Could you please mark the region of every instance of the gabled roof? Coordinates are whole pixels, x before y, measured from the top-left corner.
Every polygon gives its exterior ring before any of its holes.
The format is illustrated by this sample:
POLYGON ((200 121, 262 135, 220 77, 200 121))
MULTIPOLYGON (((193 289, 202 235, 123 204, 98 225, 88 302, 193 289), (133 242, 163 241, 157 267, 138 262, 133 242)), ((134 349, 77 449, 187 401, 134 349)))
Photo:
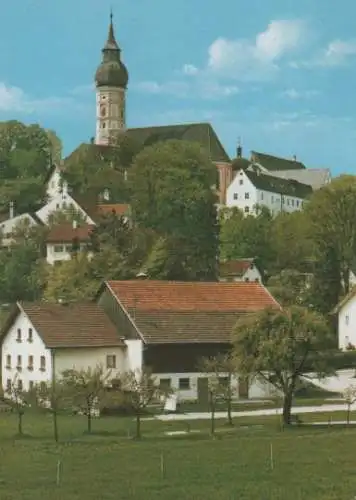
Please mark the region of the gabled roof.
POLYGON ((127 312, 146 343, 226 343, 231 341, 232 328, 241 314, 258 311, 268 307, 280 307, 264 286, 258 283, 236 282, 232 283, 212 282, 183 282, 140 280, 130 281, 110 281, 105 284, 109 290, 127 312))
POLYGON ((329 169, 296 169, 292 170, 275 171, 269 173, 276 177, 288 179, 293 179, 299 182, 310 185, 314 189, 318 189, 328 183, 331 177, 331 173, 329 169))
POLYGON ((354 286, 349 292, 335 307, 331 312, 331 314, 335 314, 339 313, 344 306, 355 296, 356 296, 356 286, 354 286))
POLYGON ((305 199, 312 194, 313 190, 311 186, 304 184, 292 179, 285 179, 273 176, 273 175, 254 172, 248 170, 244 170, 246 175, 257 189, 273 193, 305 199))
POLYGON ((254 262, 254 258, 250 258, 246 259, 237 259, 221 262, 220 265, 219 273, 221 277, 234 276, 243 276, 246 272, 251 266, 254 262))
POLYGON ((293 159, 288 159, 254 151, 251 151, 251 158, 252 162, 260 163, 264 167, 268 170, 273 171, 287 170, 304 169, 306 168, 303 163, 293 159))
POLYGON ((86 242, 90 240, 90 235, 92 231, 95 226, 90 224, 83 223, 74 228, 72 223, 63 223, 51 227, 48 234, 46 238, 46 243, 70 243, 75 239, 81 242, 86 242))
POLYGON ((191 123, 189 124, 181 124, 135 128, 128 129, 128 134, 144 147, 149 146, 161 141, 175 139, 199 143, 210 155, 213 162, 229 162, 230 159, 213 128, 209 123, 191 123))
POLYGON ((106 347, 123 346, 125 345, 114 326, 100 307, 96 304, 92 302, 88 303, 60 304, 55 304, 43 302, 18 302, 13 312, 4 326, 2 338, 6 335, 18 315, 23 312, 27 315, 33 326, 40 336, 45 344, 47 348, 68 348, 91 347, 106 347))

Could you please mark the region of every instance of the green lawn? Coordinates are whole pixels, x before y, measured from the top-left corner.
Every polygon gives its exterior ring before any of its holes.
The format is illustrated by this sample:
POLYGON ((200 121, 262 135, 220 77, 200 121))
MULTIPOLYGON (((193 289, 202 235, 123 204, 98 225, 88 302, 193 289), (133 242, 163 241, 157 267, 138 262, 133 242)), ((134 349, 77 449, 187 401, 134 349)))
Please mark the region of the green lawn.
MULTIPOLYGON (((14 439, 17 423, 15 415, 0 414, 0 500, 32 500, 46 498, 53 500, 123 500, 127 499, 146 500, 310 500, 352 500, 356 495, 355 452, 356 428, 326 428, 297 427, 283 431, 279 430, 277 417, 236 418, 234 428, 227 428, 223 421, 218 422, 218 438, 213 440, 208 435, 209 421, 191 421, 191 435, 173 438, 165 437, 164 430, 185 430, 187 423, 147 421, 142 424, 143 438, 140 442, 130 439, 135 423, 129 418, 103 418, 94 421, 94 435, 88 436, 83 433, 87 424, 84 417, 61 416, 59 420, 61 442, 57 447, 52 440, 51 416, 47 415, 24 415, 24 430, 29 436, 24 439, 14 439), (56 480, 57 464, 60 459, 62 466, 61 483, 57 487, 56 480), (270 458, 271 442, 273 450, 273 471, 270 458)), ((328 414, 304 415, 303 421, 328 421, 328 414)), ((333 420, 345 418, 345 412, 332 414, 333 420)))

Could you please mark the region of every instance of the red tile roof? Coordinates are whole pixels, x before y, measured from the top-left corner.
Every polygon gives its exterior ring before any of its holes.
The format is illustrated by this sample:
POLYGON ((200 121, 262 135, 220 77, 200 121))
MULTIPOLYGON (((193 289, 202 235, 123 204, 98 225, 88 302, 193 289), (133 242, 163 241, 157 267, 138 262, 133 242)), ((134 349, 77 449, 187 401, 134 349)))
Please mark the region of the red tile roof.
POLYGON ((166 311, 188 311, 211 312, 215 311, 226 312, 241 312, 256 311, 266 307, 279 305, 262 284, 253 282, 235 282, 231 283, 211 282, 184 282, 141 280, 133 280, 131 281, 109 281, 108 285, 114 294, 118 298, 125 308, 135 308, 141 311, 153 310, 166 311))
POLYGON ((130 207, 130 205, 126 204, 101 204, 97 205, 97 210, 99 214, 105 214, 116 213, 116 215, 121 215, 119 216, 125 215, 128 211, 130 207))
POLYGON ((107 285, 112 294, 116 297, 130 315, 146 343, 229 343, 234 325, 240 316, 245 313, 258 311, 268 307, 279 307, 279 305, 262 284, 253 282, 210 283, 196 282, 179 282, 140 280, 131 281, 108 281, 107 285))
POLYGON ((75 229, 71 223, 65 223, 53 226, 50 230, 46 239, 47 243, 67 243, 71 242, 76 238, 81 242, 89 241, 91 232, 95 226, 88 224, 79 224, 75 229))
POLYGON ((231 260, 220 263, 220 276, 242 276, 250 267, 253 263, 254 259, 238 259, 234 260, 231 260))
POLYGON ((56 304, 42 302, 32 303, 23 302, 18 304, 17 314, 22 309, 28 317, 36 331, 37 331, 48 348, 106 347, 124 346, 124 342, 121 339, 115 327, 100 307, 94 303, 56 304))

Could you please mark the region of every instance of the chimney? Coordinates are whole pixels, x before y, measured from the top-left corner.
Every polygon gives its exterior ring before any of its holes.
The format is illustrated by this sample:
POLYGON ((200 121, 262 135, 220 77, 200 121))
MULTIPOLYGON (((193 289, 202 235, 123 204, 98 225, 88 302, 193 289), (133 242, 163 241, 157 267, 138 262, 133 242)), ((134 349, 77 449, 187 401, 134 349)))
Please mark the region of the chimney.
POLYGON ((75 220, 73 220, 72 225, 73 229, 77 229, 78 225, 77 221, 75 220))
POLYGON ((9 205, 9 218, 11 219, 15 217, 14 203, 12 200, 9 205))

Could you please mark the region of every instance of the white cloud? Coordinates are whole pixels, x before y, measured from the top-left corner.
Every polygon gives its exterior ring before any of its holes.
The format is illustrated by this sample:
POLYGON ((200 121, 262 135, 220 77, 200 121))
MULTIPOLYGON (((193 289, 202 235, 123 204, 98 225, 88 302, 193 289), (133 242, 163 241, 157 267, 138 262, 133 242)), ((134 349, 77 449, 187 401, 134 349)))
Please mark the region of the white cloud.
POLYGON ((51 114, 65 111, 70 107, 71 110, 82 110, 86 107, 80 102, 72 96, 66 96, 60 97, 52 96, 41 98, 37 98, 30 96, 22 89, 18 87, 5 84, 4 82, 0 82, 0 113, 8 113, 29 114, 42 113, 51 114))
POLYGON ((286 97, 290 99, 295 100, 307 98, 307 99, 319 95, 320 92, 316 90, 305 90, 301 91, 294 88, 289 88, 291 89, 287 89, 281 93, 281 97, 286 97))
POLYGON ((182 70, 184 74, 189 75, 196 75, 199 71, 197 67, 191 64, 185 64, 182 70))
MULTIPOLYGON (((278 65, 283 58, 291 52, 299 48, 305 38, 306 26, 302 20, 275 20, 270 22, 265 31, 258 34, 254 40, 243 39, 231 40, 221 37, 215 40, 210 46, 208 50, 208 59, 206 68, 201 70, 201 72, 208 72, 215 75, 244 80, 258 80, 271 76, 271 72, 278 70, 278 65)), ((190 65, 183 66, 183 73, 187 74, 187 66, 194 68, 194 74, 198 73, 197 67, 190 65)))
POLYGON ((330 42, 319 61, 319 65, 330 66, 338 66, 346 63, 350 56, 356 56, 356 40, 346 41, 339 40, 335 40, 330 42))
POLYGON ((193 98, 210 99, 217 99, 225 97, 229 97, 238 93, 239 91, 238 87, 234 85, 224 85, 211 80, 206 80, 202 81, 198 78, 188 82, 179 80, 174 80, 163 83, 159 83, 154 81, 144 81, 136 85, 137 89, 147 93, 156 94, 164 94, 187 99, 193 98))

